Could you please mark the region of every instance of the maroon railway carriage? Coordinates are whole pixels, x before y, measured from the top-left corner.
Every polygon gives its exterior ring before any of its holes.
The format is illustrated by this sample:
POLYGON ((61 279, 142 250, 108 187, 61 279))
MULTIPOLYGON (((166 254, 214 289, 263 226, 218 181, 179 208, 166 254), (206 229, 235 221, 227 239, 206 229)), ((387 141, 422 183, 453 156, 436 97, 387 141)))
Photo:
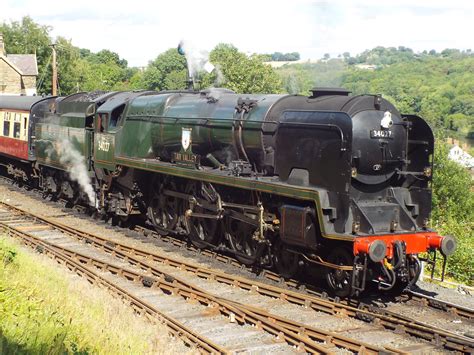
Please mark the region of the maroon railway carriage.
POLYGON ((38 119, 45 111, 49 111, 49 105, 57 99, 53 97, 30 96, 10 96, 0 95, 0 154, 3 158, 0 164, 6 168, 10 174, 26 181, 32 177, 27 175, 32 169, 36 159, 34 139, 35 126, 38 119), (20 160, 21 166, 17 165, 20 160))

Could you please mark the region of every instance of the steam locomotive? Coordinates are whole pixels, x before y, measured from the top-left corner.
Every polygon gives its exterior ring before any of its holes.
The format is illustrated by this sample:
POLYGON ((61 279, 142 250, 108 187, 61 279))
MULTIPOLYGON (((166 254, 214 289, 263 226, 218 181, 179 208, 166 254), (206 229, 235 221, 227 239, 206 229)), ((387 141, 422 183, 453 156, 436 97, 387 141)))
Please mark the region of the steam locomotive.
POLYGON ((150 91, 77 93, 66 97, 18 97, 0 96, 0 119, 3 130, 0 140, 1 163, 7 173, 19 181, 42 189, 46 197, 67 199, 73 203, 88 204, 99 213, 120 223, 127 223, 132 217, 145 219, 162 234, 178 234, 186 236, 195 246, 231 253, 243 263, 275 268, 285 277, 290 277, 308 265, 318 266, 332 292, 339 296, 357 295, 369 287, 397 292, 417 282, 421 268, 418 254, 428 252, 425 260, 434 264, 437 249, 445 259, 455 251, 456 243, 453 237, 439 235, 427 227, 430 213, 434 139, 429 125, 419 116, 401 114, 392 104, 379 95, 350 95, 348 90, 336 88, 314 88, 309 96, 239 94, 223 89, 154 92, 150 91))

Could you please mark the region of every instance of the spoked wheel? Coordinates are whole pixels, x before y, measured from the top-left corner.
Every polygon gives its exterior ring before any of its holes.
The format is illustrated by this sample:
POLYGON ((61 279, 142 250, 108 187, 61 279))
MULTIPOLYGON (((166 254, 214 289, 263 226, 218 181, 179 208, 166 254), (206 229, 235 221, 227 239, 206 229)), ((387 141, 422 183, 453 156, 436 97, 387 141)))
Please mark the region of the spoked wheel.
MULTIPOLYGON (((159 191, 153 190, 152 194, 152 198, 148 208, 148 214, 155 229, 160 233, 165 235, 174 230, 178 222, 179 214, 179 203, 178 199, 172 196, 165 195, 161 193, 162 187, 159 191)), ((167 187, 169 190, 176 191, 176 185, 172 183, 167 187)))
POLYGON ((253 239, 253 233, 255 230, 255 226, 245 223, 230 217, 226 217, 224 221, 224 229, 226 238, 228 241, 231 249, 235 251, 235 257, 241 262, 246 265, 250 265, 255 264, 260 245, 257 241, 253 239))
MULTIPOLYGON (((186 215, 184 224, 190 240, 193 245, 199 248, 204 248, 209 246, 209 244, 214 245, 218 242, 219 236, 217 232, 219 224, 219 220, 208 218, 193 217, 191 213, 190 217, 186 215)), ((186 188, 186 193, 197 199, 203 199, 213 203, 213 199, 217 194, 211 185, 207 183, 195 182, 190 182, 186 188)), ((198 205, 194 206, 191 206, 191 202, 186 202, 186 211, 192 208, 193 213, 204 214, 212 214, 214 213, 198 205)))
MULTIPOLYGON (((331 292, 337 296, 342 297, 348 297, 351 293, 352 271, 343 270, 331 268, 327 267, 325 276, 328 285, 331 292)), ((353 257, 347 248, 337 247, 330 252, 327 261, 340 266, 349 266, 353 265, 353 257)))
POLYGON ((286 245, 279 240, 275 245, 273 253, 275 265, 277 270, 279 274, 285 278, 290 278, 294 277, 297 273, 299 269, 299 264, 300 258, 298 254, 289 251, 286 245))

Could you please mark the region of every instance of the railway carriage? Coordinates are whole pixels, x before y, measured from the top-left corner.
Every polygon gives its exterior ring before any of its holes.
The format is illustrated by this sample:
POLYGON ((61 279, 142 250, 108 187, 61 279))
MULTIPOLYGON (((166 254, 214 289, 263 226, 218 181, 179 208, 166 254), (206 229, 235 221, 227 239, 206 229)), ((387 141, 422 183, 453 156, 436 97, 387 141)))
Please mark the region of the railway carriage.
POLYGON ((103 214, 124 223, 132 217, 144 218, 162 234, 185 234, 195 246, 231 253, 247 265, 257 264, 277 268, 283 276, 289 277, 309 263, 319 266, 333 292, 339 296, 361 293, 370 282, 381 290, 399 290, 416 282, 420 271, 419 253, 438 250, 446 257, 455 251, 456 242, 451 236, 443 237, 428 228, 427 223, 431 209, 431 191, 433 140, 431 129, 421 117, 402 114, 389 102, 378 95, 351 96, 345 89, 315 88, 309 97, 298 95, 249 95, 218 89, 200 91, 81 93, 55 100, 49 111, 43 110, 36 125, 36 169, 40 176, 39 184, 46 194, 91 203, 103 214), (73 151, 78 153, 95 195, 86 197, 72 171, 73 160, 63 158, 73 151))
POLYGON ((0 154, 2 157, 0 164, 7 169, 8 174, 15 177, 16 180, 26 183, 34 184, 38 176, 34 170, 34 165, 36 160, 35 145, 35 129, 38 118, 43 116, 44 111, 48 109, 48 103, 55 98, 36 96, 4 96, 0 95, 0 154), (31 110, 35 106, 35 111, 31 110))

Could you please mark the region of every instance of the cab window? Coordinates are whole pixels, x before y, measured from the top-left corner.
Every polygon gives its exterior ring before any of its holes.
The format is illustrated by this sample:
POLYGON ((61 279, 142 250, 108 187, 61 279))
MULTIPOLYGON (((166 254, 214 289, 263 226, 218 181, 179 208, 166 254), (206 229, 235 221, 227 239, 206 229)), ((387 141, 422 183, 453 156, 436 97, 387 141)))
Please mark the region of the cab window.
POLYGON ((117 127, 118 124, 122 117, 124 109, 125 109, 125 104, 122 104, 114 109, 111 114, 111 119, 109 124, 109 128, 113 128, 117 127))

